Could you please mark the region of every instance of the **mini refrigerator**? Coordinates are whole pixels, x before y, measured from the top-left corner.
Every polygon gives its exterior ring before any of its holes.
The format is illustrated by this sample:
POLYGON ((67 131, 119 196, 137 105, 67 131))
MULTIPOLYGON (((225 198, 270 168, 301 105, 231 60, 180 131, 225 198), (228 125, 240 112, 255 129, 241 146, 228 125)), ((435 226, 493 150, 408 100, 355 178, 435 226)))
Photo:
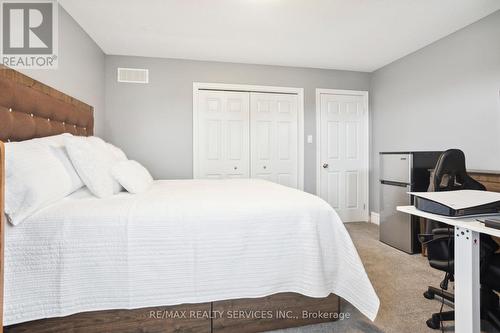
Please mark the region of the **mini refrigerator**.
POLYGON ((380 215, 379 239, 384 243, 403 251, 411 254, 420 252, 421 248, 418 238, 420 231, 420 226, 418 218, 408 214, 401 213, 396 210, 396 206, 413 205, 412 199, 408 192, 415 191, 427 191, 430 181, 430 177, 431 171, 435 166, 441 152, 431 151, 421 151, 417 152, 380 152, 380 205, 379 209, 380 215))

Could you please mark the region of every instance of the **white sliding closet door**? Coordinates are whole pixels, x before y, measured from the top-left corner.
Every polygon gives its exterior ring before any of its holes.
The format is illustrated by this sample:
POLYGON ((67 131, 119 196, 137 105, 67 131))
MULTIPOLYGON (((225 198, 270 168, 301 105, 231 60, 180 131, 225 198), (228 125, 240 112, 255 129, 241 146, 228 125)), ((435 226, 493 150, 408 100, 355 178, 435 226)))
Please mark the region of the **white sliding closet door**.
POLYGON ((262 93, 250 93, 250 130, 251 174, 251 178, 260 178, 268 180, 284 185, 297 188, 298 186, 298 95, 286 94, 262 93))
POLYGON ((200 91, 198 97, 198 106, 197 123, 193 124, 199 128, 195 129, 197 133, 197 142, 195 142, 195 152, 198 156, 198 168, 195 172, 198 178, 248 178, 250 174, 249 165, 249 93, 243 92, 219 91, 200 91))

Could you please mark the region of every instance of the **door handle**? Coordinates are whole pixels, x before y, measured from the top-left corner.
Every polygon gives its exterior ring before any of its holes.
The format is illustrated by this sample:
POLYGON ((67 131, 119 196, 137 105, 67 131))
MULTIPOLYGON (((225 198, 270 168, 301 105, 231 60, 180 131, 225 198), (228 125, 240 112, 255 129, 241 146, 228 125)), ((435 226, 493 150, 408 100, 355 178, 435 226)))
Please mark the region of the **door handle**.
POLYGON ((326 169, 330 166, 329 165, 328 163, 324 163, 323 166, 324 169, 326 169))

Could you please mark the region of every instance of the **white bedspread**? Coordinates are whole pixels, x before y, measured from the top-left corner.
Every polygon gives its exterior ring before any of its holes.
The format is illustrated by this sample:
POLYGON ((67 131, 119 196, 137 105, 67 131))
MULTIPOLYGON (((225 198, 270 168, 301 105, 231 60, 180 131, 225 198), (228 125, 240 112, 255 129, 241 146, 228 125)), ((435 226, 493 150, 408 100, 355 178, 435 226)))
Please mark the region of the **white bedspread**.
POLYGON ((294 292, 314 297, 324 297, 333 292, 351 303, 373 321, 377 313, 379 302, 349 235, 335 211, 324 201, 313 195, 261 180, 174 180, 156 181, 146 193, 135 195, 124 193, 105 199, 96 199, 83 189, 55 204, 40 211, 18 226, 7 225, 5 252, 5 292, 4 325, 32 320, 94 310, 136 308, 265 296, 282 292, 294 292))

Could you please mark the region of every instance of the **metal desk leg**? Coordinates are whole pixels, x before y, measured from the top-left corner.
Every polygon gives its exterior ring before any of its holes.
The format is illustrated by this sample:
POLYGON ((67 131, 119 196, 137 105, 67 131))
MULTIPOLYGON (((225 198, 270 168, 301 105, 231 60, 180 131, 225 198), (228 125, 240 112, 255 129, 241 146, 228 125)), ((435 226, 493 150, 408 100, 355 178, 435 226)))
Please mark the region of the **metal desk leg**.
POLYGON ((480 266, 480 240, 479 233, 459 227, 455 227, 454 245, 455 281, 455 299, 454 303, 455 315, 455 332, 460 333, 480 333, 480 278, 479 274, 480 266))

